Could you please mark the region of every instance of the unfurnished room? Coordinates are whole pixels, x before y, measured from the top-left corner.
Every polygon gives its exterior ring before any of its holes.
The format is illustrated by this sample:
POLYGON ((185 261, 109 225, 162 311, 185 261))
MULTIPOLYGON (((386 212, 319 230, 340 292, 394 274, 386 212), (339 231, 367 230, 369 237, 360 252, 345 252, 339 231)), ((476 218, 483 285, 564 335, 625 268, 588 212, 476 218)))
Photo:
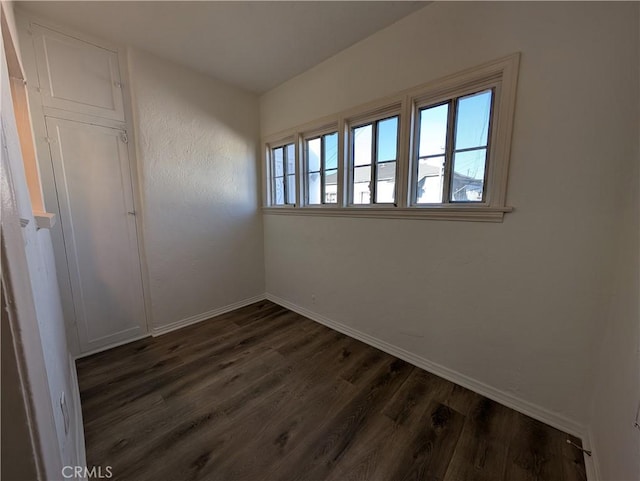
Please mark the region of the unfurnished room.
POLYGON ((268 1, 2 1, 1 136, 1 479, 9 481, 110 479, 124 481, 640 481, 640 2, 268 1))

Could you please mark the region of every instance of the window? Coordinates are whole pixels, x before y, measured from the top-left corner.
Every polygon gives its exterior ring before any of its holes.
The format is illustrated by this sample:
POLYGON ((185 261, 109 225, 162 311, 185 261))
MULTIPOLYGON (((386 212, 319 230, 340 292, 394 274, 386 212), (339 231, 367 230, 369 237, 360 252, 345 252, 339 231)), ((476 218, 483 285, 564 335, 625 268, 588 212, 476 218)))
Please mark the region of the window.
POLYGON ((352 127, 350 133, 351 144, 350 157, 350 175, 351 183, 350 198, 351 204, 357 205, 368 204, 394 204, 396 197, 396 187, 399 115, 394 116, 352 127))
POLYGON ((272 183, 271 188, 272 196, 271 201, 272 205, 296 205, 296 164, 295 147, 293 143, 288 144, 271 149, 271 161, 272 183))
POLYGON ((487 89, 471 94, 452 98, 446 102, 433 105, 418 106, 415 138, 417 149, 414 165, 413 203, 420 204, 454 203, 459 202, 484 202, 486 173, 491 123, 493 89, 487 89))
POLYGON ((279 135, 281 140, 270 151, 271 167, 266 178, 265 213, 280 214, 439 219, 499 222, 512 208, 506 205, 507 179, 519 60, 518 53, 397 94, 387 98, 292 129, 279 135), (296 184, 303 190, 298 196, 300 205, 296 205, 296 184), (295 159, 302 159, 297 171, 295 159))
POLYGON ((306 203, 309 205, 332 204, 337 204, 338 198, 338 132, 332 132, 312 138, 305 139, 305 157, 306 185, 306 203))

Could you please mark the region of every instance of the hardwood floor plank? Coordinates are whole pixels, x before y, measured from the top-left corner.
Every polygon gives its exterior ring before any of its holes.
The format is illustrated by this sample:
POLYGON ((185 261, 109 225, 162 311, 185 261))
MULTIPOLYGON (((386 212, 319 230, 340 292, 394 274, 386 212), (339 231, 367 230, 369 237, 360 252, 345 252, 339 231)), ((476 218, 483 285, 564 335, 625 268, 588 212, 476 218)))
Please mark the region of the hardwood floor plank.
POLYGON ((414 369, 411 374, 395 394, 387 405, 383 408, 383 414, 396 423, 402 425, 410 427, 418 424, 428 406, 428 400, 436 400, 443 402, 449 398, 452 387, 452 383, 420 369, 414 369))
POLYGON ((515 421, 512 426, 512 435, 508 451, 505 475, 505 479, 535 481, 564 481, 562 462, 557 451, 558 445, 552 429, 540 422, 521 414, 515 414, 515 421))
POLYGON ((374 369, 382 363, 388 360, 390 356, 380 350, 374 349, 367 349, 365 357, 361 361, 346 372, 342 374, 342 378, 356 386, 363 377, 363 375, 372 369, 374 369))
MULTIPOLYGON (((332 381, 324 369, 312 369, 311 366, 321 365, 336 359, 337 369, 351 362, 348 357, 342 356, 347 339, 336 342, 332 341, 329 348, 321 351, 291 366, 291 371, 286 381, 277 392, 264 402, 261 408, 245 415, 240 426, 233 424, 218 430, 219 435, 225 438, 225 443, 213 456, 209 456, 206 464, 194 479, 206 479, 202 477, 214 472, 223 479, 260 479, 265 470, 277 460, 285 457, 291 448, 301 443, 306 435, 313 432, 319 421, 318 414, 332 413, 342 405, 349 390, 356 391, 351 385, 337 378, 332 381), (246 457, 246 452, 255 453, 250 457, 246 457), (279 413, 287 413, 284 418, 279 413)), ((202 440, 201 446, 206 446, 206 440, 202 440)))
POLYGON ((386 416, 379 414, 374 416, 374 420, 366 425, 358 435, 354 442, 354 449, 340 460, 335 469, 329 475, 326 481, 383 481, 390 480, 393 473, 397 467, 399 456, 398 450, 405 446, 407 440, 411 434, 406 427, 393 422, 386 416))
POLYGON ((367 388, 360 390, 354 398, 340 411, 335 413, 334 419, 316 433, 316 441, 309 445, 281 470, 276 471, 275 477, 280 479, 301 480, 308 480, 325 479, 353 446, 356 434, 361 429, 371 420, 373 414, 379 412, 414 368, 407 363, 389 356, 389 361, 378 366, 372 379, 366 383, 367 388), (304 470, 299 469, 304 465, 304 470))
POLYGON ((156 338, 147 338, 77 361, 89 465, 112 466, 115 480, 124 481, 252 481, 357 480, 366 481, 438 480, 447 481, 516 481, 523 480, 586 481, 581 452, 566 443, 567 435, 365 344, 334 331, 268 301, 263 301, 156 338))
POLYGON ((495 479, 503 479, 506 467, 511 425, 514 421, 515 413, 511 410, 489 399, 481 398, 476 402, 465 419, 464 427, 445 477, 445 481, 464 481, 472 479, 478 481, 491 481, 495 479))
MULTIPOLYGON (((289 368, 285 366, 269 372, 241 391, 219 402, 207 402, 206 400, 191 407, 171 427, 152 439, 139 451, 138 463, 122 462, 119 471, 114 464, 114 471, 120 472, 123 479, 162 479, 167 472, 171 472, 172 465, 158 463, 153 460, 162 459, 181 460, 197 446, 200 439, 234 424, 241 422, 242 417, 256 409, 267 410, 273 393, 287 374, 289 368)), ((219 447, 224 443, 224 436, 215 436, 214 444, 219 447)), ((172 464, 180 470, 184 466, 181 462, 180 465, 172 464)))
MULTIPOLYGON (((319 348, 323 345, 336 347, 335 336, 331 331, 325 331, 322 336, 316 338, 312 344, 299 346, 298 350, 294 353, 289 353, 288 364, 281 369, 281 373, 286 375, 290 382, 282 385, 288 390, 281 389, 276 381, 265 390, 261 385, 259 404, 244 401, 226 401, 226 396, 220 394, 220 383, 211 383, 209 387, 199 386, 197 392, 192 391, 185 393, 191 402, 195 401, 197 405, 190 408, 185 411, 202 416, 209 422, 212 414, 210 406, 218 406, 217 417, 210 422, 215 423, 216 443, 220 450, 229 444, 229 439, 242 440, 243 427, 247 426, 252 430, 254 425, 250 420, 255 417, 255 423, 268 418, 287 406, 280 408, 281 401, 289 392, 292 377, 296 370, 296 361, 302 362, 314 357, 323 351, 319 348), (240 416, 244 417, 241 423, 234 422, 240 416), (221 405, 228 405, 226 409, 219 410, 221 405)), ((197 446, 206 445, 209 441, 207 432, 201 435, 197 432, 191 432, 187 443, 177 440, 171 443, 165 439, 158 441, 159 445, 172 444, 173 455, 182 454, 186 458, 193 449, 200 451, 197 446)), ((262 381, 273 374, 269 366, 282 364, 282 356, 274 351, 270 351, 271 355, 276 357, 273 362, 264 363, 265 375, 258 380, 262 381)), ((237 365, 233 371, 237 374, 228 380, 235 381, 244 375, 246 379, 258 371, 255 366, 249 366, 244 374, 237 365)), ((210 463, 216 461, 217 457, 209 454, 206 460, 210 463)), ((196 471, 200 472, 207 463, 205 463, 196 471)), ((225 383, 224 388, 228 388, 229 384, 225 383)), ((344 338, 341 342, 350 341, 344 338)), ((145 456, 152 453, 141 453, 145 456)), ((240 448, 247 442, 242 442, 240 448)), ((173 428, 180 429, 180 425, 173 428)), ((171 435, 166 433, 165 438, 171 435)), ((251 431, 250 436, 255 435, 251 431)), ((232 395, 232 390, 228 393, 232 395)))

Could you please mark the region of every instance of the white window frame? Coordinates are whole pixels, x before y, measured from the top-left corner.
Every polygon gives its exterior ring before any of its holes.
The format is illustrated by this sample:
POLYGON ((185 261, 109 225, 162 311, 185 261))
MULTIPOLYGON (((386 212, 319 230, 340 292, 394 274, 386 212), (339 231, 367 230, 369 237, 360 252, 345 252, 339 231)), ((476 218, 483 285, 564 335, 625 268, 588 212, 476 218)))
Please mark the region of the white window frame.
POLYGON ((294 138, 297 149, 297 207, 270 205, 269 171, 270 159, 266 157, 263 183, 265 191, 263 212, 267 214, 426 219, 501 222, 505 214, 514 209, 506 204, 507 185, 519 63, 519 52, 399 93, 395 95, 281 133, 264 141, 267 146, 278 145, 270 139, 286 139, 287 144, 294 138), (487 89, 493 88, 490 136, 485 170, 484 198, 483 202, 446 202, 435 204, 418 204, 414 201, 417 152, 418 113, 421 108, 487 89), (396 115, 399 119, 399 138, 396 180, 396 204, 351 204, 351 127, 396 115), (338 131, 338 202, 334 204, 321 204, 307 205, 305 140, 338 131))
POLYGON ((301 171, 302 176, 303 196, 300 204, 306 208, 315 209, 332 209, 339 208, 343 203, 343 179, 342 170, 343 156, 341 146, 343 143, 343 136, 340 131, 338 122, 333 122, 317 128, 305 130, 300 136, 299 149, 302 162, 302 167, 301 171), (321 203, 317 204, 310 204, 308 201, 309 196, 308 181, 308 167, 306 147, 307 140, 308 141, 320 138, 322 144, 324 135, 330 135, 337 134, 337 196, 336 203, 325 203, 324 198, 325 177, 324 166, 324 159, 320 159, 321 195, 321 203))
MULTIPOLYGON (((269 205, 270 208, 285 209, 290 208, 294 208, 300 205, 299 198, 299 154, 295 134, 290 136, 265 144, 265 176, 266 183, 265 187, 266 199, 265 205, 269 205), (287 204, 286 187, 284 192, 285 198, 285 204, 275 204, 274 195, 275 188, 274 181, 275 183, 273 150, 283 147, 286 152, 286 145, 294 144, 295 165, 296 169, 295 175, 296 195, 295 204, 287 204)), ((284 180, 286 178, 286 167, 283 165, 284 180)), ((283 152, 283 163, 285 158, 283 152)))
POLYGON ((497 80, 488 80, 475 83, 455 91, 455 94, 448 93, 435 96, 429 95, 416 97, 411 99, 412 111, 412 146, 410 162, 409 183, 409 190, 410 196, 406 203, 413 208, 438 208, 451 204, 458 206, 481 206, 490 207, 491 190, 487 186, 494 164, 493 154, 496 131, 494 127, 497 119, 497 113, 495 109, 496 100, 501 94, 501 82, 497 80), (451 173, 453 162, 453 149, 455 129, 456 112, 457 104, 454 100, 486 90, 492 90, 492 101, 487 149, 487 157, 485 167, 483 200, 479 202, 454 202, 449 199, 451 178, 451 173), (445 155, 445 185, 443 189, 442 203, 417 203, 416 197, 417 177, 416 179, 419 157, 419 116, 420 110, 445 104, 450 103, 447 133, 447 145, 445 155))
MULTIPOLYGON (((400 177, 401 165, 401 152, 403 123, 402 108, 402 102, 397 102, 369 112, 363 115, 354 116, 345 120, 345 133, 347 154, 346 179, 347 206, 354 209, 379 208, 397 208, 399 195, 400 190, 399 186, 404 180, 400 177), (394 199, 394 203, 376 203, 374 197, 375 193, 373 191, 370 204, 356 204, 354 201, 353 183, 354 167, 354 146, 353 129, 370 124, 378 125, 376 123, 393 117, 398 117, 398 128, 396 150, 396 175, 394 199)), ((377 167, 376 150, 374 145, 372 149, 371 177, 375 180, 375 171, 377 167)), ((376 139, 376 133, 372 131, 374 144, 376 139)))

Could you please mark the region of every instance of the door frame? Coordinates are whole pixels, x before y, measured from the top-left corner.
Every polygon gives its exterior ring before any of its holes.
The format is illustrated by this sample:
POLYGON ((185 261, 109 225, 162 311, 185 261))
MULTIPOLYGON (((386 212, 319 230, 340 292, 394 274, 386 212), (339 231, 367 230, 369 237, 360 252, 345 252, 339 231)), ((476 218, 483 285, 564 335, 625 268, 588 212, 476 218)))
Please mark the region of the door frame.
MULTIPOLYGON (((19 461, 29 462, 40 480, 58 478, 62 465, 47 373, 30 277, 20 214, 16 201, 12 175, 10 157, 14 153, 7 146, 8 141, 5 135, 11 135, 4 123, 0 128, 0 176, 2 188, 6 195, 2 195, 0 239, 0 295, 3 299, 2 306, 9 308, 3 313, 2 322, 8 322, 9 336, 7 343, 11 341, 18 383, 12 387, 17 391, 17 400, 23 402, 23 413, 27 424, 14 433, 24 444, 28 444, 31 449, 31 453, 24 453, 30 457, 19 461)), ((34 217, 30 216, 27 221, 32 222, 34 217)), ((4 54, 0 60, 4 63, 4 54)))
MULTIPOLYGON (((50 116, 124 130, 128 138, 127 148, 128 152, 133 193, 133 201, 136 214, 136 229, 142 284, 145 332, 141 337, 148 337, 151 333, 153 324, 150 291, 150 280, 144 238, 144 206, 140 182, 142 171, 138 158, 136 137, 137 132, 132 104, 133 100, 131 91, 130 58, 127 48, 74 30, 41 17, 35 16, 16 7, 16 20, 27 84, 28 97, 31 113, 37 157, 40 171, 45 203, 49 212, 60 215, 59 199, 56 191, 52 160, 47 135, 45 116, 50 116), (35 50, 30 29, 32 22, 62 34, 117 52, 121 78, 125 121, 123 122, 53 108, 44 106, 40 95, 35 50)), ((77 324, 71 291, 71 285, 61 226, 56 226, 51 232, 64 314, 67 324, 67 337, 70 350, 75 358, 83 357, 130 341, 122 342, 85 352, 81 351, 77 324)))

